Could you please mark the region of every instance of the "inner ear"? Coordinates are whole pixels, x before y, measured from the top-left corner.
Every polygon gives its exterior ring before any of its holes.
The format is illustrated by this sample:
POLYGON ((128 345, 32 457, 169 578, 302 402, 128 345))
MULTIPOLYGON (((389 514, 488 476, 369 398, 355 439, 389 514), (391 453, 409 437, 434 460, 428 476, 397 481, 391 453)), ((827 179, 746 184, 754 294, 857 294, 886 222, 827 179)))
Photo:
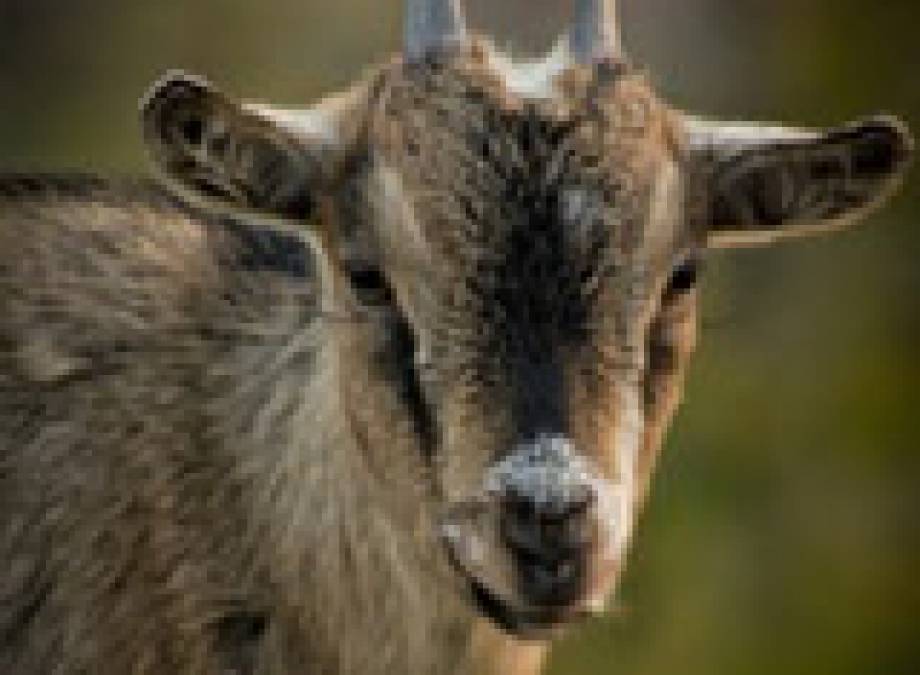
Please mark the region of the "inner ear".
POLYGON ((839 228, 853 222, 890 196, 903 173, 911 150, 910 135, 899 121, 889 118, 876 118, 828 131, 806 131, 741 125, 721 126, 708 123, 691 127, 691 145, 702 159, 706 178, 706 225, 710 244, 716 247, 766 243, 782 237, 811 234, 839 228))
POLYGON ((144 136, 154 163, 171 184, 181 192, 241 209, 299 218, 307 217, 313 209, 313 190, 318 172, 316 159, 307 143, 268 117, 259 114, 219 92, 204 80, 182 73, 170 73, 154 85, 142 104, 142 120, 144 136))

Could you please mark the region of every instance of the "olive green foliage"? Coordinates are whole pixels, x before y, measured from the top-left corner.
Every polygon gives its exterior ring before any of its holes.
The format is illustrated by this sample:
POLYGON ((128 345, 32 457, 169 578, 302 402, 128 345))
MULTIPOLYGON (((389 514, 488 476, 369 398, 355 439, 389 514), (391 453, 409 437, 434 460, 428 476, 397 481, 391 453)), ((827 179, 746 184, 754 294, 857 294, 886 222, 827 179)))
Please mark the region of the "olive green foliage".
MULTIPOLYGON (((892 205, 852 232, 768 249, 712 254, 706 275, 702 346, 691 373, 685 405, 672 432, 614 613, 574 633, 554 652, 553 674, 692 675, 894 675, 920 672, 920 581, 920 189, 914 172, 892 205)), ((260 4, 244 0, 0 0, 0 169, 91 169, 109 174, 145 170, 136 116, 136 100, 160 72, 177 66, 206 75, 236 96, 300 104, 346 84, 399 45, 402 3, 371 0, 271 0, 260 4)), ((681 107, 722 117, 824 125, 879 111, 895 113, 920 132, 919 40, 920 4, 913 0, 868 3, 855 0, 621 0, 626 44, 635 61, 646 65, 660 93, 681 107)), ((475 1, 473 19, 502 31, 500 43, 543 41, 566 13, 562 0, 475 1)))

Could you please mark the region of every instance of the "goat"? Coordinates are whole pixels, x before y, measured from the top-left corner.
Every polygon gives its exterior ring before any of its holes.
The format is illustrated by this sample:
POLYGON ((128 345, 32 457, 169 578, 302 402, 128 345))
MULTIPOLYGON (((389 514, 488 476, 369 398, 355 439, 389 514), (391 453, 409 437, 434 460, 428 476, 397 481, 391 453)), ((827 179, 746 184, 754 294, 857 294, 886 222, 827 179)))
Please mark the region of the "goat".
POLYGON ((142 125, 159 180, 113 181, 92 176, 7 174, 0 177, 0 561, 0 672, 9 673, 425 675, 538 674, 552 636, 586 615, 602 611, 616 584, 695 342, 698 265, 711 249, 758 244, 844 227, 882 202, 896 188, 912 150, 909 134, 899 121, 882 116, 825 131, 722 123, 678 112, 659 101, 621 51, 612 0, 579 0, 571 27, 556 52, 538 64, 516 64, 484 38, 467 32, 458 0, 408 0, 405 49, 345 92, 302 111, 235 101, 198 77, 169 72, 142 101, 142 125))

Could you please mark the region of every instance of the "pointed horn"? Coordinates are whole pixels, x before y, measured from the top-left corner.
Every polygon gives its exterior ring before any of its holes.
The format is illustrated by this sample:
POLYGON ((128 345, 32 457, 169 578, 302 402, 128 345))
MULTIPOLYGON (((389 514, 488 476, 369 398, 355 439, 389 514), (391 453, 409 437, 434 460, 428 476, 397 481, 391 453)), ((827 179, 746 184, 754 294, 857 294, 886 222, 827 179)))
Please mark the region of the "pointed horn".
POLYGON ((466 33, 464 16, 460 0, 406 0, 406 23, 405 52, 411 60, 424 57, 430 50, 438 48, 448 42, 462 39, 466 33))
POLYGON ((580 63, 588 64, 599 59, 618 57, 621 53, 616 8, 616 0, 576 0, 574 18, 569 37, 570 50, 574 59, 580 63))

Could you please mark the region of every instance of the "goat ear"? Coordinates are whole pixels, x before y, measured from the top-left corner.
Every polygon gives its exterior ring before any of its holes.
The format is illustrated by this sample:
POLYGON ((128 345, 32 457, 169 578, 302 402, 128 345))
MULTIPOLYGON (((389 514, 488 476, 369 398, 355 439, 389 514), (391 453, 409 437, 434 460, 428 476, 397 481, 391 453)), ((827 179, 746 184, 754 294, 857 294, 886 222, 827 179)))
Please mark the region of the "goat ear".
POLYGON ((317 121, 318 113, 312 110, 297 112, 278 111, 267 106, 246 105, 232 100, 201 79, 179 72, 166 74, 154 85, 142 102, 141 113, 144 134, 152 159, 169 184, 184 195, 234 208, 283 216, 303 218, 311 212, 316 193, 327 174, 326 158, 331 142, 331 120, 317 121))
POLYGON ((788 236, 805 235, 836 229, 853 222, 890 196, 903 174, 912 149, 912 142, 906 127, 896 119, 880 117, 851 124, 837 129, 818 131, 748 125, 728 125, 688 118, 685 128, 697 177, 702 176, 702 191, 693 191, 696 197, 702 196, 709 244, 715 248, 763 244, 788 236))

